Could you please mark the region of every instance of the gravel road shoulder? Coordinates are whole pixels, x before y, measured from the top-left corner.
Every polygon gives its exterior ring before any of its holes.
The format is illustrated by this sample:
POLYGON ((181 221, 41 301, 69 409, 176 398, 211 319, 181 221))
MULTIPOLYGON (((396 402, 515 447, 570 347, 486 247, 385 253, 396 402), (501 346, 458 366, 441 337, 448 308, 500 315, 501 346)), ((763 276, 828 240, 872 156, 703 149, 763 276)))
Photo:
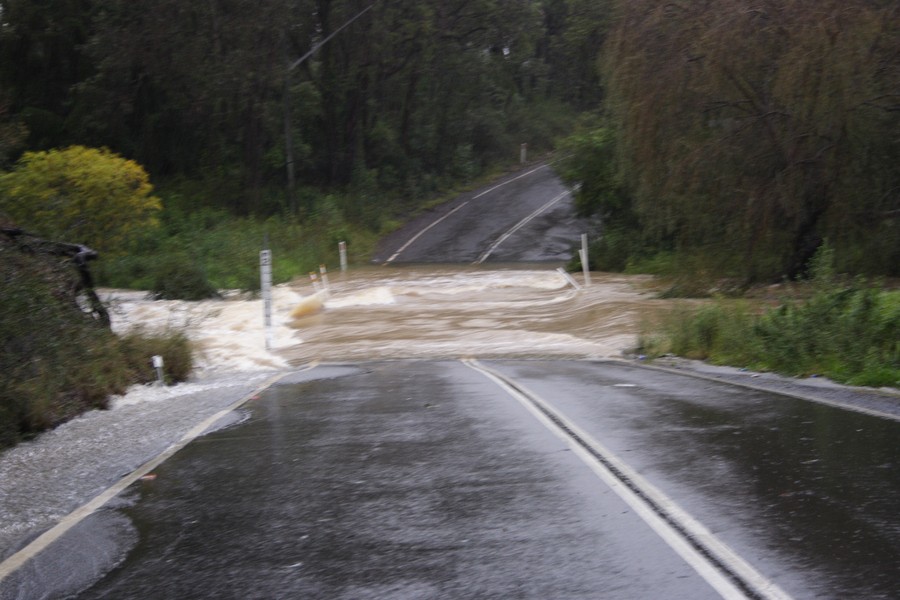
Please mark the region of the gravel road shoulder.
MULTIPOLYGON (((275 373, 269 370, 216 375, 203 381, 171 387, 135 386, 127 395, 112 399, 110 410, 92 411, 36 438, 0 453, 0 560, 8 558, 66 515, 168 448, 199 423, 250 394, 275 373)), ((860 409, 900 419, 900 390, 857 388, 839 385, 822 378, 795 379, 766 373, 756 373, 671 357, 643 365, 860 409)))
POLYGON ((108 410, 91 411, 35 438, 0 453, 0 560, 6 559, 56 523, 63 517, 165 450, 198 424, 251 393, 274 374, 270 372, 220 374, 202 381, 165 388, 150 386, 135 386, 124 396, 114 397, 108 410))

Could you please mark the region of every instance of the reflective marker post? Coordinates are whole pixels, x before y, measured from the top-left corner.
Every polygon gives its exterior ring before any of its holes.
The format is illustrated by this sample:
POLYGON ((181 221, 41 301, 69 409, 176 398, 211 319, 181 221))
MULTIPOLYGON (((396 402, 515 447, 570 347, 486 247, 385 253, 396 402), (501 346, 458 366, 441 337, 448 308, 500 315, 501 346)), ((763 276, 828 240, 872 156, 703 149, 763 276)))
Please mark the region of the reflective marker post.
POLYGON ((265 343, 266 350, 270 350, 272 345, 272 295, 271 291, 272 279, 272 258, 271 251, 267 249, 260 252, 261 293, 262 294, 264 311, 265 343))
POLYGON ((583 268, 585 288, 591 286, 588 247, 587 234, 582 234, 581 238, 582 244, 582 248, 579 252, 583 268))
POLYGON ((347 252, 347 247, 346 242, 342 241, 339 244, 339 249, 340 267, 342 273, 346 272, 348 267, 347 252))
POLYGON ((155 355, 151 357, 152 367, 156 370, 157 378, 157 384, 161 386, 164 385, 164 377, 163 368, 164 364, 163 357, 159 355, 155 355))

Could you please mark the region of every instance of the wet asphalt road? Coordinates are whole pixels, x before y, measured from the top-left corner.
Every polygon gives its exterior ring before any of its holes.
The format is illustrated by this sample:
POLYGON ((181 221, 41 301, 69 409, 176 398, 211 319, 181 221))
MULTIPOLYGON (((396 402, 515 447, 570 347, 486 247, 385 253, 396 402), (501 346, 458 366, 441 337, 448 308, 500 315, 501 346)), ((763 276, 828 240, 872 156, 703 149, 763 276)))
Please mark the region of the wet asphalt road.
POLYGON ((489 185, 465 194, 417 217, 383 240, 372 261, 379 263, 421 263, 484 264, 511 262, 527 263, 546 262, 565 262, 571 258, 573 249, 580 244, 580 235, 588 231, 587 223, 575 215, 572 196, 547 163, 532 166, 507 176, 489 185))
MULTIPOLYGON (((1 598, 67 597, 93 598, 712 598, 720 596, 565 443, 494 382, 460 362, 403 362, 321 367, 289 377, 240 409, 240 421, 198 439, 75 529, 0 587, 1 598)), ((900 589, 896 567, 900 545, 895 508, 900 497, 898 423, 817 404, 619 364, 579 361, 492 361, 486 364, 545 400, 601 442, 775 584, 795 598, 896 598, 900 589)))
MULTIPOLYGON (((0 598, 368 598, 699 599, 720 597, 714 576, 676 552, 621 494, 620 484, 603 481, 581 453, 493 380, 458 361, 399 361, 316 368, 289 376, 232 415, 221 428, 196 440, 70 531, 0 584, 0 598)), ((574 361, 485 361, 486 365, 553 406, 732 550, 777 591, 796 598, 900 598, 900 525, 895 513, 900 495, 899 422, 791 398, 617 363, 574 361)), ((566 191, 548 168, 508 176, 503 186, 475 191, 421 218, 389 240, 379 260, 399 262, 566 261, 581 227, 572 215, 570 196, 548 204, 566 191)))

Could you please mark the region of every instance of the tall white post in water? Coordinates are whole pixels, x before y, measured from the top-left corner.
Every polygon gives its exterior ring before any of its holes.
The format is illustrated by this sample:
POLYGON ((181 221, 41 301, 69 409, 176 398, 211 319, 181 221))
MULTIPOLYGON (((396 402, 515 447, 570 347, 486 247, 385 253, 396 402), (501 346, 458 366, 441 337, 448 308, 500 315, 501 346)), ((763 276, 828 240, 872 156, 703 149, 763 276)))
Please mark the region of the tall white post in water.
POLYGON ((261 292, 263 300, 265 336, 265 344, 266 350, 270 350, 272 346, 272 295, 271 291, 272 281, 272 258, 271 251, 267 249, 260 252, 261 292))
POLYGON ((587 233, 581 235, 582 247, 580 254, 581 262, 583 267, 584 279, 584 283, 586 287, 591 285, 588 249, 587 233))
POLYGON ((330 294, 330 287, 326 267, 323 263, 320 267, 321 280, 323 285, 323 288, 326 294, 330 294))
POLYGON ((339 243, 339 247, 340 265, 342 273, 347 271, 348 266, 347 261, 347 249, 346 242, 342 241, 339 243))

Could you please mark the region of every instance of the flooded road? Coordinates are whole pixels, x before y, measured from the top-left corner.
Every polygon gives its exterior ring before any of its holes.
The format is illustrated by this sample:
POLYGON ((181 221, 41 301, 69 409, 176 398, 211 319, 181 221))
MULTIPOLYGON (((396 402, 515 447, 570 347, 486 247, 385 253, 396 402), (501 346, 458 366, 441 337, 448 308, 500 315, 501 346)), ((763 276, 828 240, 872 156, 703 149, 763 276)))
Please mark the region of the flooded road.
POLYGON ((266 391, 252 395, 222 427, 209 431, 139 479, 0 584, 0 598, 76 597, 82 599, 160 597, 235 598, 496 598, 733 599, 896 598, 900 585, 896 567, 900 546, 894 509, 900 492, 896 471, 899 422, 614 361, 552 360, 392 360, 321 366, 288 373, 266 391))
MULTIPOLYGON (((170 459, 136 469, 99 503, 43 550, 25 550, 0 586, 0 599, 173 597, 446 598, 816 598, 900 598, 900 532, 895 510, 900 497, 900 422, 800 399, 610 360, 633 348, 641 322, 670 303, 656 298, 652 278, 594 273, 591 286, 580 289, 555 269, 567 260, 579 232, 569 195, 546 168, 536 168, 472 193, 412 223, 386 245, 379 264, 330 274, 327 291, 301 279, 274 289, 274 347, 266 349, 262 301, 238 295, 207 302, 148 301, 138 292, 107 291, 116 329, 185 327, 198 349, 199 375, 274 372, 271 387, 232 404, 218 426, 198 425, 170 459)), ((104 437, 96 452, 101 464, 135 446, 135 434, 104 437)), ((35 484, 59 471, 46 459, 30 471, 35 484)), ((136 412, 142 423, 162 423, 176 411, 136 412)), ((100 467, 93 470, 98 486, 111 485, 100 467)), ((199 397, 178 404, 188 414, 199 397)), ((201 399, 222 394, 213 387, 201 399)))
POLYGON ((610 275, 595 276, 591 287, 577 291, 558 272, 548 267, 497 269, 433 266, 379 267, 353 271, 343 278, 331 276, 331 294, 319 304, 299 301, 286 322, 294 331, 295 346, 281 349, 281 355, 294 365, 313 360, 335 361, 410 358, 527 357, 593 358, 618 356, 635 346, 639 321, 662 302, 654 299, 649 277, 610 275))

